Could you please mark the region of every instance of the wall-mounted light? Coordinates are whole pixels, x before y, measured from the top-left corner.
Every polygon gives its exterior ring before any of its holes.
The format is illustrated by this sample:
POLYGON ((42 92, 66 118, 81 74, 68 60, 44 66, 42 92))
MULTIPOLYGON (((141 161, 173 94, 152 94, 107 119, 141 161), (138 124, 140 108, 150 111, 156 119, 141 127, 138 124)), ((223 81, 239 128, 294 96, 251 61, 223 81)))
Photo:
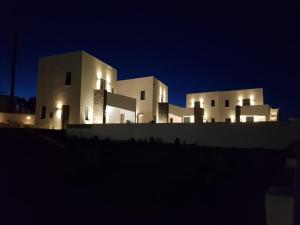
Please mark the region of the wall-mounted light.
POLYGON ((29 116, 27 116, 26 119, 29 120, 32 118, 29 116))
POLYGON ((97 80, 100 80, 102 77, 101 73, 98 71, 96 75, 97 80))
POLYGON ((56 111, 57 109, 56 114, 57 118, 61 119, 59 118, 61 118, 62 110, 62 104, 60 101, 57 105, 56 111))

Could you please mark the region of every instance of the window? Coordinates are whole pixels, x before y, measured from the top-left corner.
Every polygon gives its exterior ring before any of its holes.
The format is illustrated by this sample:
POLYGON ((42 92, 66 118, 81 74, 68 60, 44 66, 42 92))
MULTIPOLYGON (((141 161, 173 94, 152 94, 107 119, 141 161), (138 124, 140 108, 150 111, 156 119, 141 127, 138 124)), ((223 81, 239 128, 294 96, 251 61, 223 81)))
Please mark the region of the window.
POLYGON ((184 123, 190 123, 190 117, 184 117, 184 123))
POLYGON ((215 100, 211 100, 211 107, 214 107, 215 105, 215 100))
POLYGON ((211 118, 211 122, 214 123, 215 122, 215 118, 211 118))
POLYGON ((247 99, 243 99, 243 106, 250 106, 250 99, 249 98, 247 99))
POLYGON ((173 123, 173 118, 170 118, 170 123, 173 123))
POLYGON ((225 107, 229 107, 230 105, 230 104, 229 100, 225 100, 225 107))
POLYGON ((230 123, 231 122, 231 118, 227 118, 226 117, 225 122, 230 123))
POLYGON ((71 72, 67 72, 66 74, 65 81, 65 85, 71 85, 71 72))
POLYGON ((141 91, 140 94, 140 100, 145 100, 145 91, 141 91))
POLYGON ((53 118, 53 112, 50 112, 50 118, 53 118))
POLYGON ((89 107, 85 107, 85 120, 89 120, 89 107))
POLYGON ((41 119, 45 119, 46 115, 46 106, 42 106, 41 119))

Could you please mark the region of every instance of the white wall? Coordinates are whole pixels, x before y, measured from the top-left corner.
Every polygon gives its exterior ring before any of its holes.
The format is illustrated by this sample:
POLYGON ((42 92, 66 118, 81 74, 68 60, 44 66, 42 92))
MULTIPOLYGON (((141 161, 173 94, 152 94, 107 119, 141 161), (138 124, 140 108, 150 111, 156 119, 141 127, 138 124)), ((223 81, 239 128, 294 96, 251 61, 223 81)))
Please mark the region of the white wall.
POLYGON ((127 140, 132 137, 136 139, 143 139, 152 137, 162 139, 163 141, 173 143, 176 138, 180 138, 181 143, 184 141, 189 144, 196 143, 201 146, 228 147, 253 148, 257 148, 280 149, 287 148, 290 144, 296 140, 300 140, 300 123, 276 123, 270 122, 268 123, 261 123, 247 124, 241 123, 237 124, 225 123, 182 124, 184 123, 164 124, 113 124, 97 125, 83 126, 80 128, 68 128, 67 133, 70 135, 75 135, 87 137, 97 136, 101 139, 109 138, 113 140, 127 140))
POLYGON ((253 89, 237 90, 232 91, 214 92, 208 92, 188 94, 186 96, 186 107, 189 108, 193 107, 195 101, 201 101, 201 107, 204 108, 204 118, 211 122, 211 118, 215 118, 215 122, 225 122, 225 118, 230 118, 234 121, 236 120, 235 115, 235 109, 236 105, 241 105, 241 100, 243 99, 252 98, 251 105, 264 105, 263 95, 263 91, 262 87, 257 89, 253 89), (225 100, 230 100, 230 107, 225 107, 225 100), (215 105, 213 108, 211 105, 211 100, 215 100, 215 105))
POLYGON ((121 123, 121 114, 124 114, 124 121, 125 123, 127 119, 128 120, 132 123, 135 123, 135 112, 110 106, 106 106, 106 123, 109 124, 117 124, 121 123))
POLYGON ((82 52, 82 69, 81 84, 80 107, 80 123, 85 123, 85 107, 89 107, 91 114, 93 115, 94 93, 94 91, 97 87, 97 79, 102 78, 107 82, 107 91, 110 92, 112 87, 116 93, 116 88, 117 70, 93 56, 85 52, 82 52))
POLYGON ((70 123, 79 123, 80 96, 81 82, 80 78, 81 74, 81 64, 82 52, 74 52, 46 57, 39 60, 37 91, 36 116, 36 127, 41 128, 50 128, 61 129, 61 112, 58 108, 64 105, 70 105, 70 123), (66 72, 71 72, 71 86, 65 86, 66 72), (41 112, 42 106, 46 106, 46 119, 41 119, 41 112), (53 114, 53 118, 50 118, 51 111, 53 114))
POLYGON ((171 114, 169 114, 169 124, 172 118, 173 119, 173 123, 182 123, 183 121, 183 117, 178 116, 171 114))
POLYGON ((35 115, 30 114, 12 113, 4 113, 0 112, 0 123, 8 124, 9 123, 14 123, 28 125, 34 125, 35 123, 35 115))

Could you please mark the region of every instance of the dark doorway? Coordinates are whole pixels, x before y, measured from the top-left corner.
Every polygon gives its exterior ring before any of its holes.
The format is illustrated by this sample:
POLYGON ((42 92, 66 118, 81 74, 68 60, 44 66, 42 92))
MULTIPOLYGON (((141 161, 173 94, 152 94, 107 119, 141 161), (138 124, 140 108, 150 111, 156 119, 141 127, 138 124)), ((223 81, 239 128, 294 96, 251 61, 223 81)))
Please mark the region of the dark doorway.
POLYGON ((66 129, 69 123, 69 116, 70 106, 68 105, 63 105, 62 108, 62 129, 66 129))

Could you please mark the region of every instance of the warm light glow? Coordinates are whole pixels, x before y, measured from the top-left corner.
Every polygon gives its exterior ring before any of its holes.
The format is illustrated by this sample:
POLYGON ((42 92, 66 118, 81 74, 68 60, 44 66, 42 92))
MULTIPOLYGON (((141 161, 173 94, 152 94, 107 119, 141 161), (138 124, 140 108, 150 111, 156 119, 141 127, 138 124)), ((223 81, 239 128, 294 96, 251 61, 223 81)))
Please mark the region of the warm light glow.
POLYGON ((243 106, 243 97, 241 96, 239 96, 238 100, 239 98, 239 104, 237 105, 242 106, 243 106))
POLYGON ((248 116, 242 115, 240 117, 240 121, 243 122, 247 122, 247 117, 254 117, 254 122, 265 122, 266 120, 266 116, 251 115, 246 115, 248 116))
POLYGON ((204 101, 201 97, 200 102, 200 108, 204 108, 204 101))
POLYGON ((58 103, 57 104, 57 109, 62 109, 62 103, 60 102, 58 103))
POLYGON ((195 100, 193 98, 191 101, 191 107, 194 107, 195 100))
POLYGON ((58 109, 56 113, 57 118, 60 119, 62 114, 62 110, 60 109, 58 109))
POLYGON ((60 120, 62 113, 62 104, 63 103, 59 102, 57 104, 57 110, 56 114, 57 118, 59 118, 60 120))
POLYGON ((203 122, 208 122, 208 114, 206 113, 204 113, 204 117, 203 122))
POLYGON ((111 78, 108 74, 106 77, 106 81, 109 85, 111 82, 111 78))
POLYGON ((96 82, 96 90, 100 90, 101 80, 97 79, 96 82))
POLYGON ((29 116, 27 116, 26 119, 29 120, 32 118, 29 116))
POLYGON ((102 77, 101 73, 99 72, 98 71, 96 76, 99 81, 102 77))
POLYGON ((250 97, 250 105, 255 105, 254 96, 252 94, 250 97))
POLYGON ((231 118, 231 122, 235 122, 235 117, 236 116, 232 115, 229 117, 231 118))

